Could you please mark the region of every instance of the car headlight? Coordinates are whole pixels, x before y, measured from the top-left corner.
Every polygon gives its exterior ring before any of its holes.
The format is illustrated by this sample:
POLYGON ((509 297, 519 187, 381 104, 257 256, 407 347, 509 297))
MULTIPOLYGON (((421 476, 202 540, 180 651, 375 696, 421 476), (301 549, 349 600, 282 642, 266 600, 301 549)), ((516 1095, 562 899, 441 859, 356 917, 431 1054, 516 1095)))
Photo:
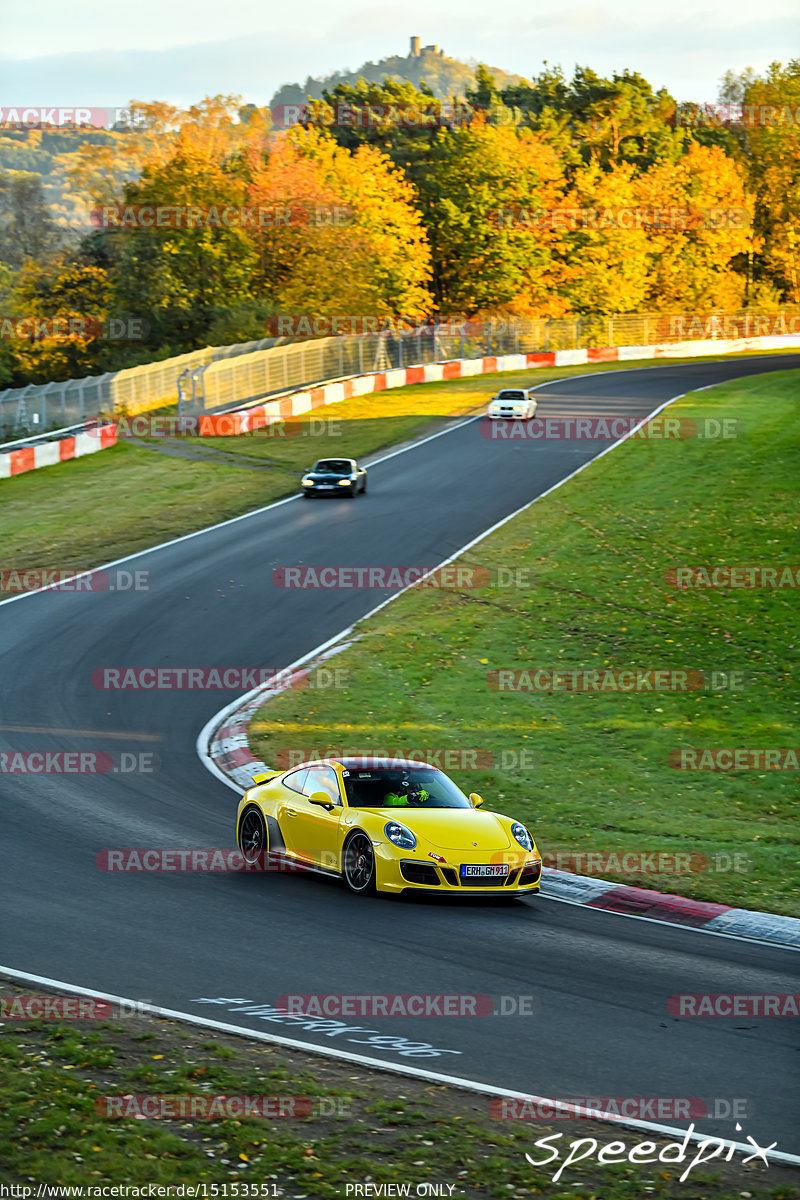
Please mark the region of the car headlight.
POLYGON ((396 821, 390 821, 385 824, 384 830, 386 837, 394 844, 404 849, 412 849, 416 847, 416 839, 413 833, 404 825, 396 821))
POLYGON ((303 486, 315 486, 315 480, 309 477, 306 477, 301 480, 303 486))
POLYGON ((533 843, 531 836, 523 824, 514 821, 511 828, 512 835, 519 844, 528 851, 532 851, 533 843))
POLYGON ((339 486, 349 486, 351 481, 349 478, 347 479, 340 479, 338 482, 339 486))

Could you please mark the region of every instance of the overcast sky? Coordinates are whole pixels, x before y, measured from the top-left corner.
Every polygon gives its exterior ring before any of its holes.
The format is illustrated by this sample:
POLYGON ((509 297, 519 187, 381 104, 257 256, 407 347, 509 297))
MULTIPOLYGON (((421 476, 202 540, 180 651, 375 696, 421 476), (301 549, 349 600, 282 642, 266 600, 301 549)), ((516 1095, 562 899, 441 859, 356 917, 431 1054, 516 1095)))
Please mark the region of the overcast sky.
POLYGON ((234 93, 263 106, 281 84, 358 67, 362 62, 408 51, 410 35, 420 35, 423 44, 437 43, 451 57, 484 61, 530 78, 545 59, 570 71, 577 62, 605 74, 626 68, 637 69, 656 87, 664 85, 680 100, 715 100, 719 81, 726 68, 763 70, 770 61, 800 56, 798 0, 676 0, 668 5, 629 0, 557 4, 533 0, 508 0, 502 7, 470 0, 457 4, 393 6, 347 3, 333 5, 312 0, 270 8, 253 0, 224 4, 200 0, 139 0, 130 7, 89 0, 74 6, 51 0, 38 0, 34 5, 7 4, 0 20, 0 105, 123 106, 131 99, 191 104, 206 94, 234 93))

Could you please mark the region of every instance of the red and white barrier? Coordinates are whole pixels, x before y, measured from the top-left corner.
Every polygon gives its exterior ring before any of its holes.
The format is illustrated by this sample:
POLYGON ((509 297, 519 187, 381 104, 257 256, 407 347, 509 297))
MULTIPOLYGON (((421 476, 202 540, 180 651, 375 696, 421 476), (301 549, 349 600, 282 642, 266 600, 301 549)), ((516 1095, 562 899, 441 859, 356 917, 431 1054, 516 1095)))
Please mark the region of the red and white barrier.
MULTIPOLYGON (((197 417, 196 434, 206 437, 234 436, 255 431, 281 421, 296 418, 312 410, 358 396, 411 385, 444 381, 485 374, 608 362, 679 357, 697 357, 789 348, 800 345, 800 334, 655 344, 651 345, 559 350, 548 352, 491 356, 474 359, 460 359, 382 371, 329 382, 310 389, 291 393, 264 403, 219 414, 202 414, 197 417)), ((0 479, 104 449, 117 441, 117 424, 109 424, 93 431, 0 454, 0 479)), ((131 421, 131 433, 136 434, 134 417, 131 421)))
POLYGON ((280 421, 295 418, 311 410, 357 396, 410 385, 450 380, 483 374, 652 358, 695 357, 787 348, 800 345, 800 335, 710 340, 640 346, 557 350, 550 352, 491 356, 475 359, 463 359, 388 370, 332 382, 258 405, 222 414, 210 414, 199 417, 198 432, 201 436, 231 436, 254 431, 280 421))
POLYGON ((117 425, 112 423, 98 427, 89 432, 83 432, 67 437, 63 437, 0 453, 0 478, 7 478, 43 467, 55 465, 61 462, 97 452, 115 444, 117 440, 117 425))

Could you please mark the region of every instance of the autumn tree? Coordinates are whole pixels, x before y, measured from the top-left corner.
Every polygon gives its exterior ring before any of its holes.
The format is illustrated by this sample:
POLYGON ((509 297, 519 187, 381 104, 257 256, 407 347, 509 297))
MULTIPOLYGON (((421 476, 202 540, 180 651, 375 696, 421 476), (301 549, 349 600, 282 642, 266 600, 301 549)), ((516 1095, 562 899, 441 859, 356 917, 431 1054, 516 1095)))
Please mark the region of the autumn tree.
POLYGON ((478 117, 469 127, 437 136, 432 170, 420 183, 421 202, 431 239, 434 268, 434 294, 440 311, 473 314, 500 310, 528 314, 560 313, 564 307, 556 292, 558 274, 552 232, 535 227, 533 212, 557 206, 563 196, 563 170, 553 149, 530 131, 490 125, 478 117))
POLYGON ((269 211, 288 209, 292 215, 290 223, 263 228, 256 236, 259 258, 255 287, 259 295, 272 294, 284 311, 299 311, 322 315, 345 312, 420 315, 430 311, 430 251, 411 186, 383 152, 363 144, 350 153, 340 147, 334 139, 316 131, 297 128, 274 144, 267 159, 254 163, 247 201, 269 211))
POLYGON ((744 171, 720 149, 693 143, 680 161, 659 163, 637 178, 635 192, 637 202, 644 207, 671 208, 696 214, 685 221, 671 222, 650 236, 650 266, 645 307, 666 311, 704 312, 714 309, 733 312, 743 308, 745 277, 735 264, 752 246, 752 197, 747 193, 744 171))

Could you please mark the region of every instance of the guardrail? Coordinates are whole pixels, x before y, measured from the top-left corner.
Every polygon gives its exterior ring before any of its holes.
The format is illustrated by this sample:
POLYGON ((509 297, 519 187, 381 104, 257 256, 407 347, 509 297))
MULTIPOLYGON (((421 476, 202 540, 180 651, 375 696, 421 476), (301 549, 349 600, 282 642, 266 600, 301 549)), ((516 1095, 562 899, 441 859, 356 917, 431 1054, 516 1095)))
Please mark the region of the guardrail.
POLYGON ((0 430, 38 433, 57 425, 66 426, 102 415, 131 415, 175 403, 180 396, 183 411, 204 412, 345 376, 459 358, 478 358, 486 355, 645 345, 800 333, 800 307, 785 308, 774 314, 656 314, 590 315, 576 318, 542 319, 507 317, 485 322, 480 336, 471 335, 469 323, 463 333, 443 335, 434 327, 412 331, 323 338, 288 343, 280 337, 222 347, 209 347, 165 360, 107 374, 0 391, 0 430))
MULTIPOLYGON (((300 416, 308 411, 360 395, 405 386, 466 377, 479 374, 652 358, 686 357, 800 347, 799 335, 785 336, 664 343, 654 345, 557 350, 548 352, 483 356, 479 358, 455 359, 338 378, 307 389, 284 393, 262 403, 241 404, 228 410, 194 414, 186 425, 185 416, 181 422, 182 432, 205 436, 233 436, 257 431, 278 422, 300 416)), ((118 425, 123 428, 123 436, 138 436, 137 421, 144 422, 143 436, 150 432, 146 416, 140 414, 105 425, 94 423, 93 431, 78 434, 76 438, 51 441, 37 439, 19 449, 0 454, 0 478, 14 475, 113 445, 117 441, 118 425), (71 441, 74 451, 65 453, 64 446, 71 441)))

